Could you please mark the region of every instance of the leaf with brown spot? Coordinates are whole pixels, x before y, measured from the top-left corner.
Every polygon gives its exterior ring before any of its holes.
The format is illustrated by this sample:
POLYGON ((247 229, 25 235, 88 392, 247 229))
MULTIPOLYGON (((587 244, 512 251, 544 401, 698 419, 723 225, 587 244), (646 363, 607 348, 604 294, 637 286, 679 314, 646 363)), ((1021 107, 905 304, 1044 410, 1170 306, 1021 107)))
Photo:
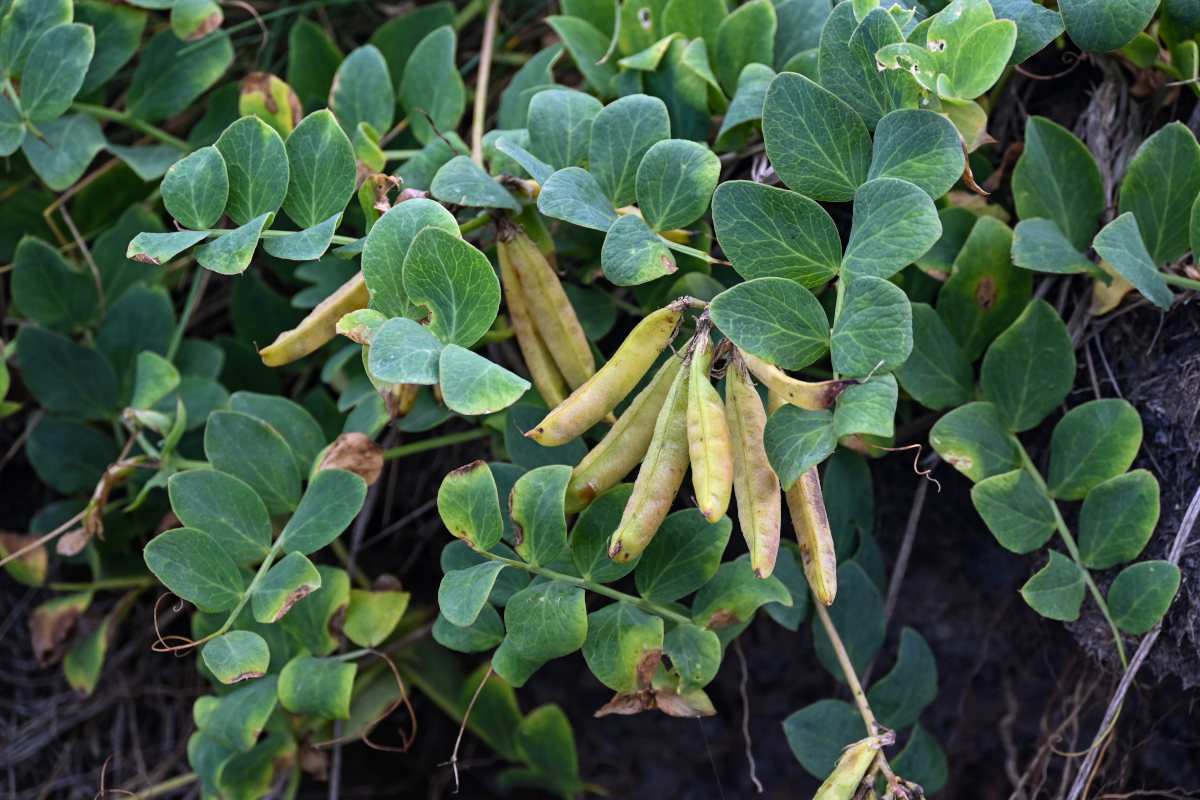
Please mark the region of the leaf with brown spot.
POLYGON ((330 446, 317 469, 341 469, 357 474, 365 480, 368 485, 374 484, 380 476, 384 462, 384 448, 361 432, 352 432, 339 435, 330 446))
POLYGON ((618 693, 607 703, 595 712, 593 716, 598 718, 610 715, 635 715, 656 707, 653 693, 647 691, 634 694, 618 693))
POLYGON ((28 619, 28 625, 33 653, 40 667, 50 666, 61 660, 65 651, 65 646, 74 636, 79 618, 91 603, 92 595, 89 591, 55 598, 39 605, 31 613, 28 619))
POLYGON ((715 715, 716 711, 705 691, 699 690, 683 695, 678 694, 669 688, 664 688, 655 691, 655 701, 658 709, 669 716, 683 718, 692 718, 715 715))
MULTIPOLYGON (((5 568, 14 579, 29 586, 41 586, 44 582, 48 565, 48 555, 44 545, 39 544, 18 557, 5 563, 5 568)), ((0 531, 0 559, 8 556, 37 541, 39 537, 23 535, 0 531)))

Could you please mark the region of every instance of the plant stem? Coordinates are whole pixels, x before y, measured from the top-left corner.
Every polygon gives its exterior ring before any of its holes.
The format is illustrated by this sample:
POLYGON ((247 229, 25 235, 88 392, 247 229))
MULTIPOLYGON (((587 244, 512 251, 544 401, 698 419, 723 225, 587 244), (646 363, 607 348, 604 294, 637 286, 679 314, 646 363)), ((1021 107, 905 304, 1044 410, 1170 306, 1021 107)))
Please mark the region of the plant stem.
POLYGON ((403 149, 399 150, 382 150, 383 156, 389 161, 405 161, 419 154, 422 151, 415 149, 403 149))
POLYGON ((188 295, 182 310, 180 318, 175 328, 165 356, 168 361, 173 361, 179 347, 192 314, 195 310, 200 292, 210 273, 207 269, 197 267, 194 272, 188 295))
POLYGON ((483 166, 483 138, 493 51, 494 46, 499 8, 499 0, 489 0, 485 20, 482 42, 476 79, 476 85, 471 130, 471 158, 479 166, 483 166))
POLYGON ((53 582, 49 584, 49 588, 56 591, 63 591, 74 592, 85 591, 89 592, 113 589, 147 588, 156 584, 155 579, 149 575, 102 579, 89 582, 53 582))
POLYGON ((551 570, 476 549, 477 554, 488 559, 557 581, 588 590, 615 600, 626 602, 646 612, 681 625, 693 623, 690 618, 662 605, 609 588, 586 579, 551 570))
POLYGON ((490 213, 484 212, 471 219, 459 226, 460 230, 460 234, 467 234, 485 226, 490 220, 490 213))
POLYGON ((870 735, 875 736, 881 728, 870 707, 865 693, 854 669, 844 645, 824 604, 814 598, 814 607, 824 629, 829 638, 835 653, 852 693, 856 705, 870 735))
POLYGON ((492 432, 483 428, 478 428, 471 430, 449 434, 395 447, 385 451, 384 456, 385 460, 400 458, 436 449, 441 447, 486 437, 492 432))
POLYGON ((159 128, 134 117, 126 112, 107 108, 103 106, 81 103, 72 103, 71 110, 86 114, 94 118, 107 120, 116 122, 154 138, 163 143, 174 147, 188 153, 192 151, 191 146, 185 141, 166 132, 159 128))
POLYGON ((198 777, 195 772, 188 772, 157 784, 137 793, 136 796, 140 798, 146 799, 160 796, 189 785, 197 781, 198 777))
POLYGON ((1166 283, 1181 287, 1182 288, 1200 291, 1200 281, 1182 276, 1163 272, 1162 276, 1166 283))
POLYGON ((1106 601, 1088 570, 1082 563, 1077 545, 1060 512, 1057 502, 1053 499, 1043 478, 1020 441, 1014 434, 1010 434, 1010 438, 1018 450, 1023 468, 1031 477, 1052 508, 1057 530, 1069 554, 1079 569, 1085 583, 1101 611, 1111 630, 1123 668, 1128 669, 1128 662, 1120 632, 1110 614, 1106 601))
POLYGON ((238 616, 252 596, 274 561, 282 549, 280 542, 278 539, 271 547, 257 571, 251 582, 243 592, 240 600, 230 613, 221 628, 196 644, 213 639, 226 633, 232 626, 238 616))

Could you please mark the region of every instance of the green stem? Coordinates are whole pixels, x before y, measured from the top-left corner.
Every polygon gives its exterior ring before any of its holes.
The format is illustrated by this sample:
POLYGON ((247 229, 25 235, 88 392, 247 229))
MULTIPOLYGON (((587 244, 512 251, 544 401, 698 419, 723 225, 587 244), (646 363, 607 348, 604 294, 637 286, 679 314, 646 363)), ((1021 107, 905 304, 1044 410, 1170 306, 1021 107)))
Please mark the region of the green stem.
POLYGON ((165 356, 168 361, 173 361, 182 340, 186 328, 197 304, 198 296, 201 288, 208 273, 206 269, 196 268, 192 277, 190 289, 178 322, 172 336, 165 356))
POLYGON ((395 447, 385 451, 384 456, 385 460, 401 458, 450 445, 486 437, 490 435, 492 431, 482 428, 449 434, 395 447))
POLYGON ((219 630, 207 637, 204 641, 208 641, 224 634, 231 628, 240 613, 249 601, 274 561, 282 549, 280 542, 278 539, 268 552, 250 584, 243 592, 240 600, 230 613, 226 620, 219 630))
POLYGON ((460 228, 460 233, 464 235, 483 227, 490 221, 490 213, 484 212, 471 219, 459 226, 460 228))
POLYGON ((1056 501, 1052 497, 1043 478, 1020 441, 1015 435, 1010 434, 1010 438, 1016 447, 1020 456, 1023 468, 1031 477, 1052 508, 1057 530, 1069 554, 1077 565, 1089 590, 1111 629, 1120 659, 1124 669, 1129 667, 1120 632, 1110 614, 1106 601, 1087 568, 1083 565, 1076 542, 1065 522, 1056 501))
POLYGON ((381 152, 388 161, 405 161, 422 152, 417 149, 402 149, 400 150, 385 150, 381 152))
POLYGON ((164 795, 191 784, 197 781, 198 777, 195 772, 189 772, 167 780, 139 792, 135 795, 140 798, 147 799, 164 795))
POLYGON ((150 576, 126 576, 128 577, 102 579, 89 582, 53 582, 49 584, 49 588, 55 591, 77 592, 84 591, 89 592, 116 589, 145 588, 155 585, 156 581, 150 576))
POLYGON ((1166 283, 1187 289, 1196 290, 1200 291, 1200 281, 1182 276, 1169 273, 1161 273, 1166 283))
POLYGON ((152 137, 163 143, 181 150, 186 153, 191 152, 192 148, 187 142, 168 133, 159 128, 134 117, 126 112, 91 104, 79 103, 72 103, 71 110, 83 113, 95 118, 113 121, 152 137))
POLYGON ((3 94, 8 97, 17 111, 21 112, 20 98, 10 79, 6 77, 0 86, 3 90, 3 94))
POLYGON ((557 581, 588 590, 615 600, 626 602, 646 612, 681 625, 691 624, 692 620, 688 617, 662 605, 624 593, 579 577, 573 576, 523 562, 510 559, 488 552, 483 552, 477 549, 476 553, 488 559, 557 581))

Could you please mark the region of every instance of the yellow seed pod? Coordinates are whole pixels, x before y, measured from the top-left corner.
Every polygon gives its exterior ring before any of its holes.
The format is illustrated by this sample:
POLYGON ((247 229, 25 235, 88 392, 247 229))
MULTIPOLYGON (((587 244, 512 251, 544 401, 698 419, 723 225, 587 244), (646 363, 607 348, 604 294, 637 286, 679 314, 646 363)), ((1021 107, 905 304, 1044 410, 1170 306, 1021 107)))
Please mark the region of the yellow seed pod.
POLYGON ((755 574, 761 578, 769 577, 775 565, 779 547, 782 507, 780 483, 768 460, 763 441, 767 415, 761 399, 751 381, 743 360, 735 348, 726 371, 726 414, 733 444, 733 487, 737 501, 738 521, 749 550, 755 574))
POLYGON ((668 514, 688 468, 689 454, 686 417, 688 397, 687 387, 689 370, 680 368, 673 380, 662 408, 657 418, 652 439, 620 523, 610 540, 608 556, 619 562, 628 562, 642 553, 668 514))
POLYGON ((687 303, 677 300, 665 308, 655 311, 637 325, 606 364, 545 417, 539 424, 524 435, 546 446, 559 446, 576 438, 610 413, 623 398, 629 394, 654 363, 660 353, 672 340, 687 303))
POLYGON ((504 296, 515 337, 533 382, 548 405, 554 408, 568 396, 566 382, 530 314, 527 298, 512 262, 510 248, 498 246, 500 273, 504 296))
POLYGON ((745 351, 740 351, 748 369, 773 393, 779 396, 783 401, 807 410, 824 410, 831 407, 839 394, 849 386, 860 382, 852 379, 817 382, 807 382, 789 376, 781 369, 745 351))
POLYGON ((523 229, 503 217, 498 227, 497 251, 502 265, 506 260, 515 273, 526 299, 529 316, 569 387, 575 390, 595 373, 595 362, 590 344, 556 273, 536 244, 523 229))
POLYGON ((281 366, 297 360, 317 350, 336 335, 336 324, 345 314, 367 307, 370 298, 363 274, 359 272, 313 309, 296 328, 281 333, 273 343, 258 352, 264 364, 271 367, 281 366))
POLYGON ((859 741, 847 747, 843 752, 834 770, 819 788, 812 800, 849 800, 853 798, 880 748, 880 738, 872 736, 859 741))
POLYGON ((566 490, 565 513, 576 513, 587 507, 596 497, 614 486, 642 461, 649 447, 658 417, 676 375, 682 368, 681 360, 671 356, 659 370, 651 382, 637 396, 605 436, 580 462, 574 469, 566 490))
POLYGON ((707 521, 715 523, 724 517, 730 501, 733 487, 734 458, 730 432, 721 398, 708 377, 714 355, 709 333, 711 325, 706 315, 702 315, 698 322, 691 355, 687 411, 687 432, 693 487, 698 507, 707 521))

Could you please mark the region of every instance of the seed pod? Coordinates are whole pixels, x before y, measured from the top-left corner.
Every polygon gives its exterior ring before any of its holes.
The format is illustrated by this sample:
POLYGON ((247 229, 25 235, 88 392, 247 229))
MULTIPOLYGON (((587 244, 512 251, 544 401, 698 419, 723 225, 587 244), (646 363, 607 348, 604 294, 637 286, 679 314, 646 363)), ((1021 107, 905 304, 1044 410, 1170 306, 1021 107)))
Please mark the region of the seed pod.
POLYGON ((656 422, 652 440, 619 525, 611 537, 608 556, 619 562, 628 562, 642 553, 657 531, 670 509, 688 468, 689 454, 686 415, 688 396, 688 370, 680 369, 674 378, 656 422))
POLYGON ((841 755, 834 770, 818 789, 812 800, 851 800, 874 760, 880 747, 880 737, 872 736, 848 746, 841 755))
POLYGON ((709 333, 711 325, 706 313, 698 321, 691 357, 687 411, 687 432, 693 485, 698 507, 707 521, 714 523, 724 517, 732 494, 734 465, 730 430, 719 394, 708 377, 714 354, 709 333))
POLYGON ((745 351, 740 352, 750 371, 772 392, 788 403, 807 410, 825 410, 832 406, 838 395, 849 386, 859 384, 857 380, 849 379, 818 382, 807 382, 790 377, 781 369, 745 351))
POLYGON ((668 345, 674 336, 686 304, 676 301, 665 308, 655 311, 637 325, 606 364, 525 435, 546 446, 559 446, 574 439, 605 417, 637 384, 654 363, 662 349, 668 345))
POLYGON ((726 414, 733 444, 733 483, 737 506, 739 524, 751 555, 751 563, 756 575, 761 578, 770 577, 776 561, 780 537, 782 505, 779 480, 770 465, 763 442, 767 416, 761 398, 751 382, 744 363, 735 348, 726 372, 726 414))
POLYGON ((595 373, 595 362, 590 344, 557 275, 535 243, 521 228, 506 218, 500 218, 497 250, 501 263, 507 261, 516 274, 528 303, 529 316, 567 383, 572 389, 578 388, 595 373))
POLYGON ((580 462, 574 469, 566 490, 565 513, 576 513, 589 505, 593 499, 614 486, 644 458, 650 444, 658 417, 676 375, 682 368, 681 360, 672 356, 659 370, 649 385, 641 391, 606 435, 580 462))
POLYGON ((273 343, 258 352, 264 364, 271 367, 280 366, 293 362, 317 350, 336 336, 336 322, 350 312, 368 307, 370 297, 363 275, 359 272, 313 309, 296 328, 281 333, 273 343))
POLYGON ((515 269, 508 248, 498 246, 500 275, 510 319, 518 345, 535 386, 550 407, 559 405, 567 395, 566 383, 530 314, 526 296, 515 269))

